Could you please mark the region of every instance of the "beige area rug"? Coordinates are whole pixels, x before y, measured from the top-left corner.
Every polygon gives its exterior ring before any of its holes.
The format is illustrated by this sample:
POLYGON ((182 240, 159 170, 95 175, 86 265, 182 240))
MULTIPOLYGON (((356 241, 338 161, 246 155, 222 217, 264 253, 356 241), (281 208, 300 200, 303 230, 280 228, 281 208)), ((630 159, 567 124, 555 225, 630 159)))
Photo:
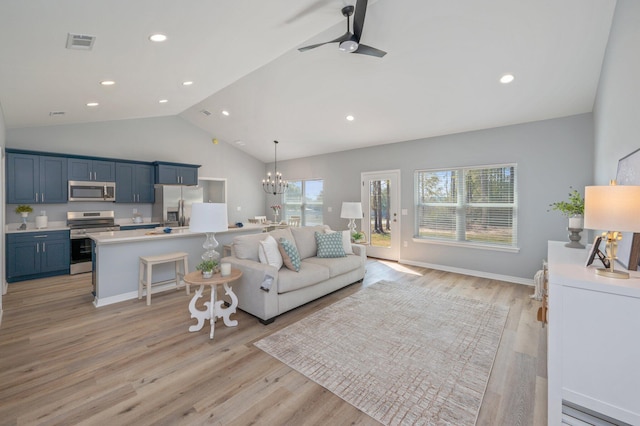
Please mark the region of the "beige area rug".
POLYGON ((380 281, 255 343, 257 347, 308 377, 373 418, 387 425, 471 425, 475 424, 508 313, 509 307, 484 303, 412 285, 380 281))

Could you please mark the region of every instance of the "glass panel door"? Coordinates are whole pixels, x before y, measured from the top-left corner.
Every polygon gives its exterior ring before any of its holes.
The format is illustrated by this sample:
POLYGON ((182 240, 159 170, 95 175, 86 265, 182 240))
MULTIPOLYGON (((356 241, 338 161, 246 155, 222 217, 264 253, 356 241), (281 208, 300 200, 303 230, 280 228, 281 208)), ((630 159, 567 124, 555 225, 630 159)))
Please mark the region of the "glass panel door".
POLYGON ((399 199, 399 171, 386 171, 384 172, 368 172, 362 174, 363 182, 363 189, 362 200, 364 215, 362 226, 368 242, 367 255, 384 259, 399 260, 400 218, 398 213, 399 199))

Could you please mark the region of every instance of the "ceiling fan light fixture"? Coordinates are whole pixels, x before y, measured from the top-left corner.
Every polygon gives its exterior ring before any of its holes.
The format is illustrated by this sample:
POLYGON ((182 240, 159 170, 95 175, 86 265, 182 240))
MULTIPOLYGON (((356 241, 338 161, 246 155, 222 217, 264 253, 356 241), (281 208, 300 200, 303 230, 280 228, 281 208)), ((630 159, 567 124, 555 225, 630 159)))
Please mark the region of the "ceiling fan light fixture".
POLYGON ((502 75, 499 81, 503 84, 508 84, 514 81, 515 77, 513 74, 506 74, 502 75))
POLYGON ((165 35, 160 33, 156 33, 149 36, 149 40, 153 42, 163 42, 167 40, 167 36, 165 35))
POLYGON ((339 45, 339 49, 342 51, 349 52, 353 52, 357 50, 359 46, 358 42, 354 40, 348 40, 341 42, 339 45))

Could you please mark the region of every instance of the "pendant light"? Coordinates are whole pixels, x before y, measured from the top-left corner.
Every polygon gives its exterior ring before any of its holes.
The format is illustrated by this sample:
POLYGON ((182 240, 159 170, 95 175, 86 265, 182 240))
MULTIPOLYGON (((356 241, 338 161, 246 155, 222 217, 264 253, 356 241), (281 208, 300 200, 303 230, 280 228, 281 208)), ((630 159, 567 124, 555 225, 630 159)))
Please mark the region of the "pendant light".
POLYGON ((282 178, 282 174, 277 171, 277 147, 278 141, 274 139, 274 173, 273 178, 270 171, 267 175, 265 180, 264 178, 262 181, 263 190, 267 193, 270 193, 274 195, 282 194, 287 191, 288 186, 288 182, 282 178))

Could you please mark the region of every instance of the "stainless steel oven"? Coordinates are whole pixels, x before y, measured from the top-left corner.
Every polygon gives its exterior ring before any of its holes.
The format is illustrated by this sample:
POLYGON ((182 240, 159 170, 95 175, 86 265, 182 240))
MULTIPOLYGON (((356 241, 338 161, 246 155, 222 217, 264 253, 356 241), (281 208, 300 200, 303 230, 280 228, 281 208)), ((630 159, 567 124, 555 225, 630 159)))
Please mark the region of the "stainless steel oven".
POLYGON ((67 212, 67 224, 70 229, 71 246, 70 251, 70 274, 76 274, 92 271, 92 241, 86 234, 91 233, 119 230, 119 225, 115 225, 114 211, 91 211, 87 212, 67 212))
POLYGON ((73 181, 68 181, 68 201, 104 201, 115 202, 115 182, 73 181))

